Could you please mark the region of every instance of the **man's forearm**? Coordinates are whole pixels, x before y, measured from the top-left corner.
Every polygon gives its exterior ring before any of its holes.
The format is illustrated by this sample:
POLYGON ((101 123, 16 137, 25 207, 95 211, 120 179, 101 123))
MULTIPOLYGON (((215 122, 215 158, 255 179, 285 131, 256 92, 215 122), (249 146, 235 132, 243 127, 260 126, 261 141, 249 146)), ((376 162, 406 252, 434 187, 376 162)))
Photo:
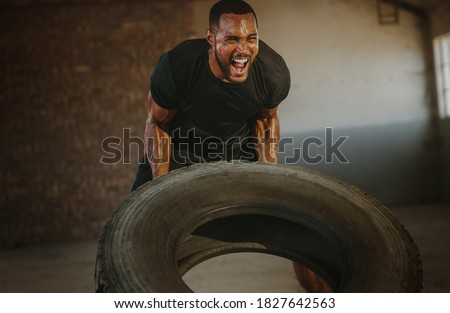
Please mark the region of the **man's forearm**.
POLYGON ((152 171, 153 177, 157 177, 169 172, 171 149, 171 138, 169 134, 157 125, 153 124, 149 124, 146 128, 146 147, 147 157, 152 171))
POLYGON ((256 129, 257 145, 256 150, 259 162, 270 163, 277 163, 278 155, 278 145, 280 133, 279 128, 279 123, 278 116, 277 115, 270 117, 256 120, 256 129))

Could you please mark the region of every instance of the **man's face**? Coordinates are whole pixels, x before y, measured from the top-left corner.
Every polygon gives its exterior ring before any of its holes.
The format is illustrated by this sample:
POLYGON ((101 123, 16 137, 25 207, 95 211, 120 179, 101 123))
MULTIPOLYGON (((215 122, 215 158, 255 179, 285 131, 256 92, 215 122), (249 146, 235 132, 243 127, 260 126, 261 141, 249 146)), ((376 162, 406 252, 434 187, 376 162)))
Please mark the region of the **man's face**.
MULTIPOLYGON (((239 15, 233 14, 223 14, 220 18, 218 29, 213 32, 215 33, 208 32, 207 38, 210 43, 214 53, 213 56, 221 72, 221 78, 228 82, 241 83, 247 79, 250 68, 258 53, 259 49, 259 42, 258 31, 255 18, 252 14, 239 15)), ((211 65, 214 73, 214 64, 211 65)))

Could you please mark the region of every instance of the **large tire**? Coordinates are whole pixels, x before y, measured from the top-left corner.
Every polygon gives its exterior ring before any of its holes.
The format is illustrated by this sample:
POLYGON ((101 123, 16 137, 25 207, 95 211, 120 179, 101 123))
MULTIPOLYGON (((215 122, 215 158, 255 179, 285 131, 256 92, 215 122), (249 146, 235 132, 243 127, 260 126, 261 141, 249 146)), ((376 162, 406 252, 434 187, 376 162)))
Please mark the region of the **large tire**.
POLYGON ((285 257, 306 266, 323 278, 335 292, 417 292, 422 290, 422 273, 418 250, 408 233, 391 212, 371 197, 354 187, 318 172, 295 166, 273 165, 258 163, 222 163, 201 164, 178 170, 147 183, 134 193, 112 213, 103 229, 99 240, 95 279, 97 292, 193 292, 182 280, 182 275, 195 265, 211 257, 232 252, 261 252, 285 257))

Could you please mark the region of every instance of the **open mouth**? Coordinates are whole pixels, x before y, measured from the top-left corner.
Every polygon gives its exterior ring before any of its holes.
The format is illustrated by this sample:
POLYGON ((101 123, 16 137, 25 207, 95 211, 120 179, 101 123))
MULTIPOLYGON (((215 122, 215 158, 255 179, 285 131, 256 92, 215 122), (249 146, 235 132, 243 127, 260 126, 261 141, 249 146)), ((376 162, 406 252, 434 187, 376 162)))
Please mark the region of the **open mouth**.
POLYGON ((233 68, 235 72, 238 76, 239 76, 244 74, 249 63, 250 59, 249 57, 236 57, 231 60, 232 69, 233 68))

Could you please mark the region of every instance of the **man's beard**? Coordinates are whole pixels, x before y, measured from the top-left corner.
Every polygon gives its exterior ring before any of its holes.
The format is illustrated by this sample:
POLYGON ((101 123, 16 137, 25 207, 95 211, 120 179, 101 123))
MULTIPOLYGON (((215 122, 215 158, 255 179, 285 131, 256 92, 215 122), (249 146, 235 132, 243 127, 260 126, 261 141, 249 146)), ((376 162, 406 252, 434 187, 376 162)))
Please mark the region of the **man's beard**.
POLYGON ((214 51, 215 57, 220 68, 225 77, 228 81, 232 81, 230 70, 230 65, 228 61, 222 61, 219 56, 216 46, 214 46, 214 51))

